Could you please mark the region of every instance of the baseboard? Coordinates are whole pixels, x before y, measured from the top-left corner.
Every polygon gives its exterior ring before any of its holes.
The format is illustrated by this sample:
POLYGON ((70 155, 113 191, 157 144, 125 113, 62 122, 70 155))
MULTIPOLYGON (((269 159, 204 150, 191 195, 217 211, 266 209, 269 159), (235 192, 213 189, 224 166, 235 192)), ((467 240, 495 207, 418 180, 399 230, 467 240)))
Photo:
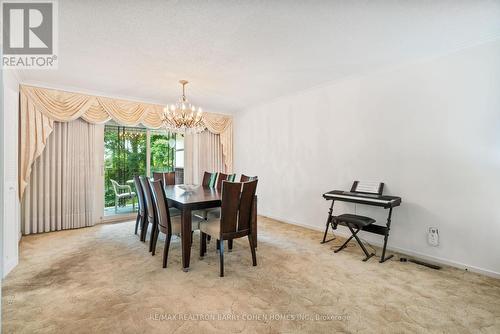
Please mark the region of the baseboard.
POLYGON ((3 274, 3 278, 4 278, 16 267, 18 263, 18 261, 17 257, 6 262, 4 262, 3 274))
POLYGON ((115 215, 111 216, 105 217, 98 223, 95 225, 100 224, 113 223, 130 221, 133 220, 135 221, 137 217, 137 213, 132 213, 130 214, 115 215))
MULTIPOLYGON (((387 250, 391 251, 425 261, 429 261, 437 264, 449 266, 463 270, 472 272, 495 278, 500 279, 500 273, 455 261, 433 256, 431 256, 410 250, 398 247, 393 247, 388 244, 387 250)), ((266 217, 285 223, 321 232, 324 232, 324 227, 314 226, 300 223, 265 214, 260 214, 261 216, 266 217)), ((340 236, 345 237, 349 237, 350 235, 347 230, 343 231, 341 225, 335 233, 340 236)), ((382 247, 383 245, 382 241, 370 241, 370 244, 375 246, 382 247)))

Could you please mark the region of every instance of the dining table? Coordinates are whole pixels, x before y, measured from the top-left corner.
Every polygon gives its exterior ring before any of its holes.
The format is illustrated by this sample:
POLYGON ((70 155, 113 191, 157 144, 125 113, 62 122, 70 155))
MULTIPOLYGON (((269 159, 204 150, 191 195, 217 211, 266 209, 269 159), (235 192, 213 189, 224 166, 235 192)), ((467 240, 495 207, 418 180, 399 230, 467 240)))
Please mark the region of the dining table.
MULTIPOLYGON (((180 210, 181 214, 181 233, 182 255, 182 265, 183 271, 188 272, 190 268, 190 262, 192 239, 192 215, 193 211, 221 207, 222 195, 222 191, 212 187, 200 186, 170 185, 164 187, 166 197, 168 201, 169 207, 174 207, 180 210)), ((255 199, 252 211, 251 231, 256 248, 257 246, 257 206, 255 199)))

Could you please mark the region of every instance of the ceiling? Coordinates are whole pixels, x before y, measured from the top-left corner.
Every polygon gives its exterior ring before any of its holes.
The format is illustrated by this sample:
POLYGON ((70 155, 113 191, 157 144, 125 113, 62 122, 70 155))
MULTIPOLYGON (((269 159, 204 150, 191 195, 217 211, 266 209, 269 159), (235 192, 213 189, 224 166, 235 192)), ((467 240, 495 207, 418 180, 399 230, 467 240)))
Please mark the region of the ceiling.
POLYGON ((500 38, 500 1, 388 1, 143 1, 103 0, 97 1, 59 0, 59 66, 57 70, 33 70, 20 72, 23 82, 40 84, 45 86, 159 103, 171 103, 178 99, 180 92, 179 79, 186 79, 191 82, 187 89, 188 98, 208 111, 230 113, 288 94, 345 78, 370 72, 385 67, 435 56, 490 40, 500 38))

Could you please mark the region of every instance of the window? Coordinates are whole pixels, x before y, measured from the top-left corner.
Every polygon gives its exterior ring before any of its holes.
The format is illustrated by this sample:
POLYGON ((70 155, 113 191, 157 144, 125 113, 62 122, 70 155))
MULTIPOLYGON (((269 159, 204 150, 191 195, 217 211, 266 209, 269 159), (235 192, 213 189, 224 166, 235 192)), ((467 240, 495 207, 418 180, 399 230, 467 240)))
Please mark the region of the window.
POLYGON ((137 198, 127 198, 127 196, 118 196, 122 193, 131 191, 136 193, 135 186, 133 179, 135 175, 150 175, 154 172, 169 172, 174 170, 182 175, 184 158, 184 142, 183 137, 160 130, 150 130, 139 127, 126 127, 115 125, 106 125, 104 133, 104 154, 105 170, 104 174, 105 204, 105 216, 134 212, 137 207, 137 198))

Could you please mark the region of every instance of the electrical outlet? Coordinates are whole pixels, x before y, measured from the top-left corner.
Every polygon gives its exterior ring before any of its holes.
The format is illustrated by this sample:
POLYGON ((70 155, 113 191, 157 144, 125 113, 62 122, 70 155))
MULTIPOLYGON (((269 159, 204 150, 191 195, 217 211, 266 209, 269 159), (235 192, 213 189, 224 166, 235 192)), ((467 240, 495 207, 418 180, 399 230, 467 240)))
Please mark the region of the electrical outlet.
POLYGON ((434 247, 440 246, 439 245, 439 236, 438 229, 435 227, 429 227, 428 234, 428 244, 434 247))

